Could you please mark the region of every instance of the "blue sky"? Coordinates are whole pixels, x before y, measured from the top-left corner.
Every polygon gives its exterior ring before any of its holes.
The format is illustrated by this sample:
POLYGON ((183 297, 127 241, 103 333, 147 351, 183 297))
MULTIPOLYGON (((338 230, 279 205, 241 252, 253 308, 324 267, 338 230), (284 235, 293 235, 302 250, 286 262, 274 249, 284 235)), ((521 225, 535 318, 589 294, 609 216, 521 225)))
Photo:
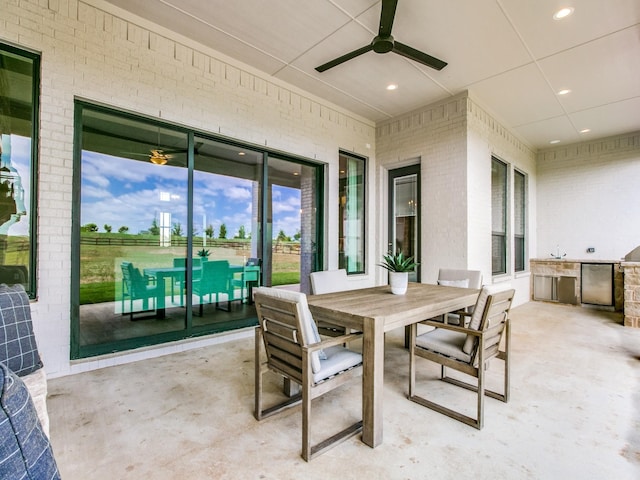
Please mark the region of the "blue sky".
MULTIPOLYGON (((171 212, 172 223, 179 222, 186 232, 187 220, 187 169, 169 165, 154 165, 146 161, 136 161, 83 151, 81 224, 95 223, 103 233, 105 224, 111 225, 114 233, 122 226, 129 226, 129 233, 134 234, 148 229, 161 212, 171 212)), ((252 182, 244 179, 200 172, 194 172, 194 226, 199 234, 203 233, 203 218, 206 225, 212 224, 217 238, 220 225, 224 223, 227 229, 227 238, 233 237, 242 225, 249 234, 252 222, 252 182)), ((274 237, 282 228, 288 236, 293 236, 300 228, 300 190, 275 186, 273 193, 273 231, 274 237)))

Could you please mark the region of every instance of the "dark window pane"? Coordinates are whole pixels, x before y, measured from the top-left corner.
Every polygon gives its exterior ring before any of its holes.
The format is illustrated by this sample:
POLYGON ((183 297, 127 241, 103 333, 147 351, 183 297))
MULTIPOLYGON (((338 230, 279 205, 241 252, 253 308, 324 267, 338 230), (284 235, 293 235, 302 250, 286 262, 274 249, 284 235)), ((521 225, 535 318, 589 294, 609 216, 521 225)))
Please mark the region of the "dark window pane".
POLYGON ((34 272, 35 257, 32 253, 32 235, 35 228, 35 187, 33 181, 36 163, 36 148, 39 80, 39 56, 6 45, 0 44, 0 283, 15 284, 22 284, 31 298, 35 297, 34 272))
POLYGON ((507 165, 493 157, 492 159, 492 230, 493 234, 492 245, 492 256, 493 274, 501 274, 506 273, 506 240, 507 202, 507 165))

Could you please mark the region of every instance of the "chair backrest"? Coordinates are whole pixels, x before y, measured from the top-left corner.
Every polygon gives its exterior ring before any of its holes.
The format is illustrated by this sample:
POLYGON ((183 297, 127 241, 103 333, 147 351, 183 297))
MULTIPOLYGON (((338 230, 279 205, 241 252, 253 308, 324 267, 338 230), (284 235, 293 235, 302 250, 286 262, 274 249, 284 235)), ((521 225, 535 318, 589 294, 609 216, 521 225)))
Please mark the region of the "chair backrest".
POLYGON ((202 262, 201 272, 200 287, 201 291, 214 293, 215 292, 225 292, 229 290, 230 286, 230 277, 231 279, 230 265, 228 260, 214 260, 202 262))
POLYGON ((134 297, 139 295, 141 291, 146 288, 147 282, 144 276, 140 273, 139 269, 134 267, 132 263, 126 261, 121 263, 123 279, 128 294, 134 297))
POLYGON ((481 271, 474 270, 454 269, 441 269, 439 270, 438 281, 438 285, 455 286, 465 288, 471 288, 480 289, 482 286, 482 275, 481 271))
MULTIPOLYGON (((491 335, 485 335, 484 347, 485 353, 485 358, 490 358, 497 353, 507 320, 512 301, 515 294, 515 290, 501 285, 484 286, 479 295, 468 328, 480 331, 487 332, 491 331, 491 335)), ((478 338, 472 335, 467 335, 463 348, 464 353, 471 354, 474 362, 478 354, 477 348, 478 342, 478 338)))
POLYGON ((350 289, 347 277, 346 269, 338 269, 336 270, 332 270, 312 272, 310 276, 312 291, 313 294, 321 294, 342 291, 350 289))
MULTIPOLYGON (((262 328, 264 345, 270 367, 302 382, 302 347, 320 342, 320 337, 308 306, 305 293, 266 287, 259 287, 254 290, 254 300, 258 317, 259 328, 262 328)), ((320 360, 318 355, 316 351, 312 356, 311 368, 314 373, 320 372, 320 360)))
POLYGON ((253 258, 248 258, 245 265, 248 266, 258 267, 261 266, 261 259, 251 257, 253 258))
MULTIPOLYGON (((180 258, 174 258, 173 261, 173 267, 180 268, 185 268, 186 266, 186 258, 182 257, 180 258)), ((195 267, 200 267, 201 265, 201 258, 199 257, 196 257, 192 258, 192 266, 195 267)))

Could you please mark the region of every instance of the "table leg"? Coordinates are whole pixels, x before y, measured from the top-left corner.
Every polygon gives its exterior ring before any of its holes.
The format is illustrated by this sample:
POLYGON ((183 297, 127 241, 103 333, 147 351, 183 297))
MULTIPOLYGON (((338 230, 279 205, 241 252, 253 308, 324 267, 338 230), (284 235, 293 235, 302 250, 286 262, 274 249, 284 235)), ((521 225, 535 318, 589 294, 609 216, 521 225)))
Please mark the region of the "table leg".
POLYGON ((373 448, 382 443, 383 437, 383 408, 384 386, 384 319, 369 319, 364 323, 363 336, 363 383, 362 387, 363 405, 363 427, 362 442, 373 448))
MULTIPOLYGON (((160 319, 165 318, 166 311, 165 298, 165 276, 158 274, 156 278, 157 278, 157 285, 156 306, 156 317, 160 319)), ((171 276, 168 278, 172 278, 171 276)))

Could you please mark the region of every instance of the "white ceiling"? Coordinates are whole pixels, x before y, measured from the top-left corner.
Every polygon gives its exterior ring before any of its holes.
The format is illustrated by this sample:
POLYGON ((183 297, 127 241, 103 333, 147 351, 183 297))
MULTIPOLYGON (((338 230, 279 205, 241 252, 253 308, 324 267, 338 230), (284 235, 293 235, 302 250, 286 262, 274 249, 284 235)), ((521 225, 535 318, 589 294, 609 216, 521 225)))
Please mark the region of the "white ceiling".
POLYGON ((399 0, 392 32, 396 40, 448 62, 448 66, 438 72, 394 53, 378 54, 372 51, 319 74, 314 68, 346 53, 369 44, 377 32, 382 2, 375 0, 106 0, 112 4, 165 27, 376 122, 387 119, 467 90, 502 123, 527 143, 536 148, 550 147, 550 141, 557 140, 564 144, 640 130, 640 0, 399 0), (564 6, 575 6, 574 14, 558 22, 552 18, 555 11, 564 6), (385 87, 392 82, 398 85, 397 91, 387 91, 385 87), (560 89, 571 89, 568 95, 556 95, 560 89))

